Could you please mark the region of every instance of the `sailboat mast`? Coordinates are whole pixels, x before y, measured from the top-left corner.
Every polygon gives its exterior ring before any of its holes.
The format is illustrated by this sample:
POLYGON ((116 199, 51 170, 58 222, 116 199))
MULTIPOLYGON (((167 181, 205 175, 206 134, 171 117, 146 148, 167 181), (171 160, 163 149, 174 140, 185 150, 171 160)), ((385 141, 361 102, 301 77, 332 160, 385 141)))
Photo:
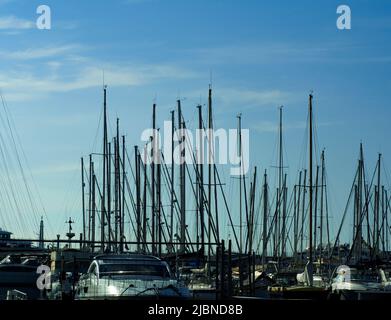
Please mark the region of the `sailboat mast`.
POLYGON ((185 209, 186 201, 185 196, 186 198, 185 187, 185 146, 185 137, 183 121, 182 117, 181 102, 180 100, 177 101, 178 107, 178 124, 180 132, 181 139, 180 140, 181 145, 180 152, 181 150, 180 157, 180 205, 181 203, 180 210, 180 252, 183 253, 185 252, 186 230, 186 223, 185 218, 186 220, 185 209))
POLYGON ((91 241, 91 226, 92 208, 92 156, 90 153, 89 158, 89 188, 88 192, 89 196, 88 202, 88 241, 91 241))
POLYGON ((157 192, 156 196, 157 200, 157 233, 158 249, 157 251, 160 258, 162 251, 162 243, 161 245, 162 239, 162 232, 161 205, 161 173, 160 154, 160 150, 157 150, 158 154, 157 155, 157 161, 158 159, 157 166, 157 192))
POLYGON ((83 235, 83 241, 87 240, 86 239, 86 219, 85 200, 85 190, 84 171, 84 160, 82 156, 81 161, 81 170, 82 188, 82 209, 83 235))
POLYGON ((144 152, 143 165, 143 173, 144 171, 143 180, 143 229, 142 227, 143 233, 143 252, 146 253, 148 248, 147 245, 147 152, 144 152))
POLYGON ((123 244, 124 240, 124 231, 125 211, 125 184, 126 180, 125 163, 125 152, 126 154, 125 145, 125 136, 122 136, 122 180, 121 195, 122 193, 121 200, 121 208, 122 208, 120 212, 120 252, 122 253, 124 248, 123 244))
POLYGON ((212 120, 212 92, 211 85, 209 85, 208 98, 208 208, 209 212, 208 217, 208 261, 210 261, 211 251, 211 244, 210 246, 211 241, 212 211, 212 182, 212 152, 213 148, 212 143, 213 143, 212 130, 213 125, 212 120))
POLYGON ((104 116, 103 131, 104 129, 103 138, 103 165, 102 186, 102 190, 101 213, 101 251, 104 252, 105 238, 105 223, 106 201, 106 177, 107 171, 106 173, 107 163, 107 87, 108 86, 104 85, 104 113, 103 118, 104 116))
POLYGON ((307 169, 304 170, 303 187, 303 197, 301 205, 302 205, 301 214, 301 221, 300 244, 301 260, 303 259, 304 245, 304 230, 305 220, 306 214, 305 216, 306 210, 306 198, 307 190, 306 192, 307 174, 307 169))
POLYGON ((140 173, 140 159, 139 155, 138 146, 135 146, 135 167, 136 189, 136 207, 137 233, 137 252, 140 252, 141 234, 141 229, 142 231, 141 224, 141 194, 140 173))
MULTIPOLYGON (((115 252, 119 251, 118 250, 118 226, 119 218, 118 220, 119 204, 119 200, 118 195, 119 197, 118 182, 118 142, 118 138, 117 136, 113 138, 114 150, 114 203, 114 244, 115 252)), ((118 117, 117 119, 117 127, 118 125, 118 117)))
POLYGON ((315 192, 314 207, 314 239, 313 244, 315 252, 315 257, 314 257, 316 260, 317 244, 317 240, 318 232, 317 234, 318 224, 318 213, 317 215, 318 207, 318 187, 319 175, 319 171, 320 167, 318 166, 316 166, 315 183, 315 189, 314 194, 315 192))
POLYGON ((170 217, 170 237, 171 247, 174 252, 174 248, 173 244, 174 226, 174 210, 175 192, 174 187, 175 189, 174 178, 175 173, 174 156, 174 132, 175 112, 173 109, 171 112, 171 166, 171 184, 170 189, 171 197, 171 201, 170 210, 171 208, 170 217))
POLYGON ((313 134, 312 125, 312 120, 313 122, 312 115, 312 101, 313 97, 311 93, 309 96, 309 258, 310 264, 313 260, 313 259, 312 250, 313 252, 312 243, 313 222, 312 220, 313 214, 313 210, 312 206, 313 202, 313 197, 312 193, 313 183, 312 179, 313 175, 313 145, 312 132, 313 134))
POLYGON ((242 254, 243 252, 243 223, 242 202, 242 184, 241 180, 242 168, 242 156, 241 158, 242 153, 241 148, 242 150, 241 139, 241 116, 240 114, 237 116, 238 120, 238 149, 240 160, 240 170, 239 191, 239 245, 240 245, 239 249, 239 253, 242 254))
POLYGON ((204 250, 205 243, 204 224, 204 195, 203 164, 204 159, 203 128, 202 111, 202 107, 200 104, 198 107, 199 133, 199 144, 200 142, 199 149, 199 166, 198 170, 199 178, 199 207, 200 223, 201 245, 202 250, 204 250))
POLYGON ((287 186, 286 188, 287 180, 287 174, 285 174, 284 177, 282 191, 282 220, 281 241, 281 258, 284 258, 286 254, 286 248, 287 228, 286 226, 287 210, 286 206, 287 202, 286 200, 287 196, 287 186))
POLYGON ((115 165, 116 171, 115 170, 116 184, 116 191, 115 195, 116 203, 115 226, 115 232, 116 250, 118 250, 118 241, 121 231, 122 212, 121 193, 121 181, 120 152, 120 148, 119 125, 119 118, 117 118, 116 134, 116 138, 115 140, 116 144, 115 149, 116 150, 115 155, 115 161, 116 161, 115 165))
POLYGON ((320 206, 320 242, 319 240, 320 248, 320 261, 322 261, 323 249, 323 222, 324 218, 323 214, 324 200, 324 193, 325 187, 324 189, 325 177, 325 164, 324 155, 324 151, 323 149, 321 156, 321 187, 320 206))
POLYGON ((254 213, 255 199, 256 186, 257 172, 257 166, 255 166, 253 179, 251 191, 250 210, 250 219, 248 237, 249 247, 249 251, 250 255, 253 251, 254 231, 254 219, 255 211, 254 213))
POLYGON ((281 238, 276 241, 277 247, 276 256, 280 258, 283 254, 282 249, 282 244, 284 235, 280 233, 283 231, 281 227, 284 223, 282 220, 282 213, 281 211, 283 199, 283 185, 282 187, 283 181, 283 158, 282 145, 283 141, 282 139, 283 125, 282 118, 283 108, 284 107, 280 106, 279 111, 279 160, 278 171, 279 169, 278 178, 278 185, 277 200, 276 202, 278 207, 276 224, 277 228, 276 236, 281 238), (281 244, 281 250, 279 249, 281 244))
POLYGON ((262 266, 265 266, 266 262, 267 250, 267 241, 268 235, 267 237, 268 215, 268 194, 267 175, 267 171, 265 170, 264 174, 263 195, 263 234, 262 232, 263 239, 262 244, 263 242, 262 259, 262 266))
POLYGON ((107 229, 108 235, 108 250, 111 251, 112 243, 112 235, 111 214, 111 157, 112 153, 111 148, 111 144, 109 141, 108 146, 108 151, 107 172, 107 219, 108 231, 107 229))
POLYGON ((377 191, 376 202, 375 223, 375 254, 379 254, 379 243, 380 231, 379 227, 380 209, 380 205, 381 175, 381 155, 379 152, 378 156, 378 160, 377 181, 377 191))
POLYGON ((155 222, 155 215, 156 211, 155 206, 155 155, 157 151, 156 148, 156 140, 155 142, 156 137, 155 133, 156 127, 156 104, 153 104, 153 119, 152 123, 153 129, 153 136, 151 137, 152 149, 151 158, 152 156, 151 163, 151 230, 152 254, 156 254, 155 240, 156 242, 155 235, 155 227, 156 229, 155 222))
POLYGON ((94 170, 94 164, 91 160, 91 171, 92 177, 91 175, 92 183, 91 181, 92 187, 91 186, 92 198, 91 200, 92 202, 91 221, 91 249, 93 253, 95 249, 95 231, 96 211, 96 176, 94 170))

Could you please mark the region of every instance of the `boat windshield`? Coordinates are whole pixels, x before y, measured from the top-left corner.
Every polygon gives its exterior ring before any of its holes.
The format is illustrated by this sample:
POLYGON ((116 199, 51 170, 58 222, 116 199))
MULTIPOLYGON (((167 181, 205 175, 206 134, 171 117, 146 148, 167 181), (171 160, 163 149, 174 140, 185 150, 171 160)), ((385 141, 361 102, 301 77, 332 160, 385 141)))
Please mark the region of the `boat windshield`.
MULTIPOLYGON (((375 272, 364 271, 351 269, 350 275, 350 279, 351 281, 362 282, 380 282, 380 275, 375 272)), ((349 277, 349 275, 344 275, 346 276, 339 275, 339 277, 344 278, 346 282, 346 277, 349 277)))
POLYGON ((351 280, 353 281, 357 281, 374 282, 379 282, 379 277, 377 274, 359 273, 352 273, 351 276, 351 280))
POLYGON ((166 266, 162 264, 151 264, 147 265, 135 264, 131 264, 104 264, 100 265, 99 269, 101 277, 106 276, 114 275, 115 276, 127 275, 136 276, 144 276, 164 278, 170 278, 170 274, 166 266))

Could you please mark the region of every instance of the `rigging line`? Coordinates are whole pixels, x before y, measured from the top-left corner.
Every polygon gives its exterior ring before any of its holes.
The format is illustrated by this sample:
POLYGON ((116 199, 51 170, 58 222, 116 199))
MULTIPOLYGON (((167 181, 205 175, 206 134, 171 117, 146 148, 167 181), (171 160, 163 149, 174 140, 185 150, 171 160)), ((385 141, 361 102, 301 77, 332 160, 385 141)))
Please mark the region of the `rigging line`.
MULTIPOLYGON (((213 233, 215 239, 217 242, 217 229, 210 210, 212 205, 207 202, 209 201, 205 201, 206 206, 204 207, 209 209, 207 209, 208 216, 211 222, 211 230, 213 233)), ((190 140, 188 136, 188 139, 184 139, 188 144, 188 151, 190 151, 192 158, 192 164, 198 180, 200 181, 200 174, 196 165, 195 166, 196 161, 196 158, 194 152, 191 148, 191 146, 188 141, 190 140)), ((185 163, 185 166, 189 176, 191 179, 187 163, 185 163)), ((193 183, 191 183, 193 190, 194 195, 195 193, 193 183)), ((207 196, 205 192, 204 196, 204 199, 207 199, 207 196)), ((203 186, 202 185, 201 188, 204 193, 205 191, 203 186)), ((186 129, 186 125, 185 124, 184 129, 186 129)), ((187 130, 185 130, 185 135, 187 132, 187 130)))
MULTIPOLYGON (((21 161, 16 143, 11 125, 9 117, 7 111, 5 100, 3 96, 1 94, 1 98, 4 111, 6 118, 9 131, 9 135, 10 135, 16 157, 19 167, 24 183, 30 203, 32 209, 35 214, 38 212, 34 212, 35 211, 37 210, 36 206, 32 199, 31 194, 24 171, 21 161)), ((2 116, 1 118, 3 122, 4 121, 2 116)))
MULTIPOLYGON (((211 213, 211 204, 208 203, 208 201, 205 201, 205 206, 209 218, 211 223, 211 231, 212 231, 215 238, 216 241, 217 239, 217 231, 216 227, 215 222, 211 213)), ((197 163, 196 158, 194 152, 191 148, 191 146, 188 141, 190 140, 188 135, 186 140, 185 138, 185 142, 189 145, 188 146, 187 150, 190 151, 186 154, 191 154, 192 158, 192 164, 194 169, 197 176, 197 179, 200 180, 200 174, 197 167, 194 163, 197 163)), ((203 186, 201 186, 201 190, 205 193, 204 195, 204 199, 208 199, 203 186)), ((184 125, 184 129, 186 129, 186 125, 182 114, 182 117, 184 125)), ((188 171, 189 171, 188 166, 185 162, 185 166, 188 171)), ((184 130, 185 134, 189 134, 187 130, 184 130)), ((192 187, 194 188, 193 184, 192 187)))
MULTIPOLYGON (((132 202, 133 210, 135 217, 136 222, 137 220, 136 211, 136 207, 133 194, 131 192, 131 196, 132 202)), ((167 221, 164 213, 164 209, 162 205, 161 200, 160 202, 161 208, 165 222, 166 225, 167 223, 167 221)), ((134 171, 131 165, 130 166, 129 164, 130 169, 131 172, 134 180, 136 179, 136 177, 134 173, 134 171)), ((162 233, 162 235, 165 241, 167 240, 166 237, 166 233, 165 235, 164 229, 161 229, 162 233)), ((126 182, 128 186, 129 191, 130 193, 130 185, 128 179, 126 179, 126 182)), ((126 155, 129 163, 130 164, 130 159, 127 151, 126 150, 126 155)), ((150 231, 152 235, 152 230, 150 230, 150 231)))
MULTIPOLYGON (((168 172, 168 168, 166 163, 165 162, 163 153, 161 153, 163 162, 162 164, 163 166, 163 171, 162 169, 164 179, 166 180, 166 183, 164 184, 169 193, 171 192, 170 185, 171 187, 171 178, 169 173, 168 172)), ((179 212, 179 207, 178 200, 176 196, 175 189, 173 193, 175 200, 175 201, 178 205, 178 207, 174 207, 177 214, 177 223, 180 219, 179 212)), ((164 217, 166 225, 167 231, 170 235, 169 231, 169 227, 166 218, 165 214, 164 217)), ((191 242, 191 240, 190 235, 188 230, 186 230, 186 234, 188 238, 188 241, 191 242)), ((164 207, 163 210, 164 212, 164 207)))
MULTIPOLYGON (((164 206, 162 205, 162 201, 160 201, 162 215, 164 219, 164 223, 166 226, 167 232, 169 232, 168 227, 168 225, 164 209, 164 206)), ((134 180, 135 180, 135 176, 134 171, 131 165, 129 156, 127 151, 126 150, 126 154, 128 161, 129 166, 134 180)), ((163 228, 161 230, 164 241, 167 241, 167 238, 163 228)), ((134 214, 136 215, 136 211, 134 202, 134 198, 133 195, 131 195, 133 203, 134 214)), ((126 179, 128 187, 130 190, 130 187, 128 179, 126 179)), ((137 216, 135 219, 136 219, 137 222, 137 216)), ((150 231, 152 234, 151 228, 150 231)))
MULTIPOLYGON (((170 188, 172 180, 170 174, 169 174, 167 165, 164 160, 164 155, 163 158, 163 176, 166 181, 166 183, 164 184, 167 190, 171 192, 171 188, 170 188)), ((173 206, 178 220, 180 219, 179 214, 179 208, 178 199, 175 190, 173 190, 174 206, 173 206), (176 206, 175 207, 175 202, 178 205, 176 206)))
MULTIPOLYGON (((13 211, 15 209, 11 208, 13 207, 10 197, 8 193, 8 190, 4 189, 6 188, 6 184, 0 183, 0 187, 4 190, 4 192, 0 192, 0 197, 5 206, 4 208, 5 210, 3 211, 7 213, 7 214, 2 215, 1 216, 3 220, 4 226, 8 229, 7 227, 12 225, 11 223, 11 219, 9 216, 9 212, 13 211), (4 201, 4 199, 3 195, 4 193, 7 201, 4 201), (9 207, 11 209, 8 209, 8 205, 9 207), (6 221, 7 219, 7 223, 6 221)), ((21 232, 22 230, 19 223, 20 223, 18 219, 16 221, 18 232, 21 232)), ((1 149, 1 145, 0 147, 1 149)))
POLYGON ((104 112, 103 104, 100 111, 99 119, 98 120, 98 124, 95 135, 92 145, 91 150, 92 154, 93 153, 96 147, 99 134, 101 131, 101 124, 103 116, 103 110, 104 112))
POLYGON ((3 148, 0 149, 1 153, 1 156, 3 160, 4 170, 5 168, 6 176, 8 181, 8 185, 10 189, 12 198, 13 201, 16 209, 16 211, 19 217, 23 221, 22 225, 24 225, 24 221, 21 208, 18 202, 17 197, 18 199, 16 192, 14 191, 15 187, 14 186, 13 181, 11 178, 7 160, 6 155, 4 152, 4 147, 6 151, 7 151, 5 142, 2 134, 0 132, 0 139, 3 145, 3 148))
MULTIPOLYGON (((208 208, 207 212, 211 220, 212 225, 211 223, 212 230, 215 234, 214 233, 215 239, 217 235, 216 232, 216 227, 214 223, 213 216, 211 216, 210 209, 210 205, 207 201, 206 203, 207 204, 206 208, 208 208)), ((209 156, 212 158, 213 168, 217 175, 219 175, 214 159, 214 152, 209 156)), ((234 230, 231 215, 229 210, 227 210, 232 227, 232 230, 234 234, 235 238, 237 238, 235 228, 234 230)), ((223 188, 222 188, 220 179, 219 177, 219 181, 221 192, 222 193, 224 198, 224 202, 226 203, 225 195, 223 188)), ((193 150, 190 149, 190 145, 189 144, 189 148, 193 157, 193 166, 196 161, 195 156, 193 150)), ((209 135, 207 134, 205 138, 208 142, 208 144, 212 142, 210 141, 209 140, 209 135)), ((206 131, 204 121, 202 122, 203 126, 203 130, 206 131)), ((199 169, 195 167, 195 171, 199 176, 198 170, 199 169)), ((188 140, 190 139, 186 139, 186 142, 189 143, 188 140)), ((182 117, 184 123, 184 119, 183 114, 182 117)), ((207 199, 206 195, 205 194, 205 199, 207 199)), ((186 125, 183 127, 186 129, 186 125)), ((204 190, 203 186, 201 190, 204 190)), ((228 208, 227 204, 226 204, 226 208, 228 208)))
MULTIPOLYGON (((263 231, 263 225, 264 221, 258 221, 263 218, 261 218, 260 211, 263 204, 264 198, 264 185, 263 183, 261 187, 260 187, 258 192, 260 193, 258 204, 256 212, 257 212, 257 216, 256 219, 255 224, 260 226, 259 227, 259 230, 260 231, 255 233, 258 234, 258 241, 256 241, 256 252, 259 252, 260 250, 260 244, 262 240, 262 235, 263 231)), ((258 231, 258 230, 254 230, 257 231, 258 231)))
MULTIPOLYGON (((168 180, 167 176, 169 177, 168 169, 166 164, 164 160, 164 156, 163 153, 161 153, 164 167, 163 171, 164 174, 163 174, 166 179, 166 182, 171 183, 171 179, 168 180), (165 168, 166 170, 165 172, 164 170, 165 168)), ((177 200, 176 194, 174 189, 174 195, 178 208, 176 209, 177 215, 177 223, 180 219, 179 212, 180 212, 178 198, 177 200)), ((188 228, 187 227, 185 231, 186 233, 186 237, 189 242, 192 242, 188 228)), ((169 232, 168 225, 166 218, 166 217, 165 213, 164 216, 165 222, 167 226, 167 232, 169 232)), ((193 244, 191 244, 191 248, 193 251, 193 244)), ((162 207, 163 212, 164 212, 164 208, 162 207)), ((166 187, 168 188, 167 184, 166 187)), ((187 169, 187 166, 186 167, 187 169)))
POLYGON ((53 228, 48 217, 46 209, 43 203, 43 201, 38 187, 35 180, 30 166, 26 155, 18 132, 12 116, 8 111, 8 105, 5 99, 2 95, 3 105, 7 117, 7 121, 10 123, 9 126, 14 128, 15 135, 20 147, 21 152, 28 170, 32 182, 38 197, 39 202, 46 218, 48 222, 49 230, 53 230, 53 228))

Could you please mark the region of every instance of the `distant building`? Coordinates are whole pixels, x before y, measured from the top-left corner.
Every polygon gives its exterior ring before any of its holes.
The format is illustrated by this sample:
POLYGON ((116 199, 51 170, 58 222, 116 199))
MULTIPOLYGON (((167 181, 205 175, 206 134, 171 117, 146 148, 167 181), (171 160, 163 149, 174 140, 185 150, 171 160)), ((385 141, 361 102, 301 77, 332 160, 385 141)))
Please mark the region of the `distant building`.
POLYGON ((11 239, 12 232, 7 231, 0 228, 0 247, 11 247, 16 248, 14 247, 21 248, 31 248, 32 244, 30 241, 15 241, 11 239))
POLYGON ((6 241, 11 239, 11 237, 12 233, 4 230, 0 228, 0 243, 2 242, 6 242, 6 241))

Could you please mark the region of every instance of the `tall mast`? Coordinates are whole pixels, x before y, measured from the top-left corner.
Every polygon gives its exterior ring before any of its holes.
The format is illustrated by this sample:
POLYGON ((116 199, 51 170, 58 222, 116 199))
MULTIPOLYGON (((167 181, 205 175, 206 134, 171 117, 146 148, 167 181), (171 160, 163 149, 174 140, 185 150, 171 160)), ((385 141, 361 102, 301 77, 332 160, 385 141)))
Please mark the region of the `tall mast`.
POLYGON ((185 143, 185 137, 182 113, 181 106, 181 101, 179 100, 177 101, 178 107, 178 124, 180 132, 181 141, 180 142, 181 147, 180 150, 180 202, 181 206, 180 207, 180 252, 183 253, 185 252, 186 230, 186 210, 185 175, 185 148, 186 150, 185 143))
MULTIPOLYGON (((283 154, 282 147, 283 141, 282 137, 283 129, 283 117, 282 119, 283 108, 284 107, 280 106, 279 111, 279 164, 278 168, 279 172, 278 177, 278 183, 277 202, 278 209, 276 225, 277 225, 277 237, 284 236, 284 234, 281 234, 282 228, 281 228, 284 223, 282 220, 282 212, 281 207, 282 209, 283 195, 283 173, 284 175, 283 168, 283 154)), ((283 239, 280 239, 277 243, 277 256, 282 256, 283 252, 282 251, 282 243, 283 239), (279 249, 281 243, 281 252, 279 249)))
POLYGON ((103 127, 104 132, 103 135, 103 161, 102 190, 101 213, 101 251, 104 252, 105 238, 105 224, 106 202, 106 177, 107 171, 106 173, 107 163, 107 87, 108 86, 104 85, 104 113, 103 118, 104 116, 103 122, 104 120, 103 127))
POLYGON ((156 104, 153 104, 153 134, 151 144, 152 142, 152 151, 151 158, 152 156, 151 167, 151 217, 152 227, 151 225, 152 233, 152 254, 156 254, 155 240, 156 242, 155 233, 156 229, 155 220, 155 215, 156 211, 155 204, 155 155, 157 151, 156 150, 156 137, 155 133, 156 127, 156 104))
POLYGON ((309 262, 312 263, 313 259, 312 250, 313 252, 312 244, 312 240, 313 224, 312 220, 313 216, 313 197, 312 193, 313 183, 312 179, 313 175, 313 145, 312 132, 313 134, 312 125, 312 120, 313 122, 312 115, 312 101, 313 97, 311 93, 309 96, 309 262))
POLYGON ((171 198, 170 211, 171 209, 170 216, 170 237, 171 247, 172 251, 174 248, 173 244, 174 226, 174 210, 175 192, 174 187, 175 189, 174 178, 175 173, 174 156, 174 134, 175 128, 174 124, 175 120, 175 112, 173 109, 171 112, 171 166, 171 189, 170 187, 171 198))
POLYGON ((286 225, 286 206, 287 200, 286 202, 287 194, 287 186, 286 188, 287 180, 287 174, 285 174, 284 177, 282 189, 282 219, 281 238, 281 256, 283 259, 286 253, 286 232, 287 234, 286 225))
POLYGON ((115 212, 115 238, 116 244, 115 246, 118 251, 118 233, 121 234, 122 213, 121 192, 121 177, 120 172, 121 174, 120 159, 120 148, 119 125, 119 118, 117 118, 115 146, 115 169, 116 167, 115 174, 115 184, 116 188, 115 197, 115 207, 116 205, 115 212))
POLYGON ((142 226, 143 234, 143 252, 146 253, 147 251, 147 152, 144 152, 144 161, 143 170, 144 174, 143 178, 143 228, 142 226))
MULTIPOLYGON (((211 154, 210 154, 213 160, 213 184, 214 192, 215 214, 215 220, 216 238, 216 242, 219 243, 220 242, 219 231, 219 226, 218 205, 217 189, 216 178, 216 161, 214 151, 215 153, 214 144, 213 122, 212 94, 212 90, 211 86, 210 86, 208 98, 209 110, 209 130, 210 138, 209 144, 211 147, 211 154)), ((209 164, 212 165, 212 162, 209 164)))
POLYGON ((268 214, 268 192, 267 177, 267 173, 266 169, 264 175, 263 196, 263 241, 262 260, 262 264, 264 267, 266 263, 267 249, 267 238, 268 214))
POLYGON ((297 260, 298 246, 299 236, 299 232, 300 212, 300 201, 301 197, 302 179, 302 171, 300 171, 299 174, 299 183, 295 188, 295 200, 297 199, 297 201, 295 201, 295 211, 294 218, 295 218, 294 223, 294 252, 295 260, 297 260))
POLYGON ((198 114, 199 126, 198 124, 199 132, 199 160, 198 170, 199 180, 199 211, 200 225, 201 243, 201 247, 203 251, 205 246, 204 221, 204 194, 203 167, 204 155, 203 132, 202 105, 197 106, 198 110, 198 114))
POLYGON ((212 209, 212 172, 212 155, 213 149, 212 142, 213 144, 212 129, 213 125, 212 120, 212 90, 211 85, 209 85, 208 96, 208 153, 208 208, 209 212, 208 217, 208 261, 210 261, 211 251, 211 244, 210 246, 211 241, 212 209))
POLYGON ((304 170, 303 189, 303 197, 302 201, 301 218, 301 231, 300 235, 301 235, 300 241, 301 261, 302 259, 302 255, 304 251, 304 230, 305 218, 306 198, 307 190, 306 192, 307 174, 307 169, 304 170))
POLYGON ((318 217, 317 213, 318 209, 318 187, 319 175, 319 171, 320 167, 318 166, 316 166, 315 183, 315 189, 314 194, 315 192, 314 205, 314 220, 313 218, 314 224, 314 236, 313 243, 314 250, 315 252, 314 257, 316 260, 317 244, 317 235, 318 235, 317 231, 318 225, 317 223, 318 217))
POLYGON ((112 153, 111 148, 111 144, 109 141, 108 146, 108 152, 107 173, 107 219, 108 231, 107 229, 108 235, 108 250, 111 251, 112 243, 112 235, 111 214, 111 155, 112 153))
MULTIPOLYGON (((361 261, 362 257, 362 230, 363 218, 362 214, 363 210, 363 194, 364 174, 364 162, 363 147, 361 142, 360 144, 360 151, 358 167, 358 179, 356 189, 356 225, 355 236, 353 245, 355 248, 355 254, 356 262, 361 261)), ((367 197, 365 197, 365 203, 367 203, 367 197)), ((375 240, 376 240, 374 237, 374 244, 376 247, 375 240)))
POLYGON ((237 115, 238 121, 238 148, 240 160, 240 170, 239 191, 239 245, 240 245, 239 249, 239 253, 242 254, 243 252, 243 223, 242 202, 242 185, 241 181, 242 169, 242 147, 241 142, 242 144, 241 137, 241 114, 237 115))
POLYGON ((122 183, 121 194, 122 192, 121 201, 121 207, 122 209, 120 213, 120 252, 122 253, 123 251, 124 233, 125 203, 125 184, 126 180, 125 161, 126 157, 125 152, 126 152, 125 147, 125 136, 122 136, 122 183))
POLYGON ((250 255, 253 251, 253 247, 254 227, 254 217, 255 211, 254 213, 255 199, 256 184, 257 174, 257 166, 255 166, 254 171, 253 181, 252 184, 250 200, 250 213, 248 238, 249 246, 249 251, 250 255))
POLYGON ((89 199, 88 200, 88 241, 91 241, 91 226, 92 208, 92 156, 90 153, 89 158, 89 188, 88 195, 89 199))
POLYGON ((324 151, 323 149, 321 156, 321 187, 320 206, 320 242, 319 240, 320 248, 320 261, 322 261, 323 249, 323 222, 324 216, 323 218, 324 194, 325 187, 324 189, 325 177, 325 166, 324 151))
POLYGON ((160 150, 155 151, 158 152, 156 156, 158 160, 157 165, 157 195, 156 193, 157 199, 157 233, 158 249, 158 253, 159 257, 161 256, 162 252, 162 243, 161 245, 162 239, 162 232, 161 205, 161 169, 160 158, 160 150))
POLYGON ((83 228, 83 241, 87 240, 86 239, 86 222, 85 197, 85 190, 84 171, 84 161, 82 156, 81 161, 81 170, 82 188, 82 210, 83 228))
POLYGON ((387 228, 387 225, 385 225, 385 204, 384 202, 385 198, 385 193, 384 184, 381 189, 382 189, 381 193, 382 199, 381 199, 382 217, 381 229, 382 235, 382 251, 385 252, 385 228, 387 228))
POLYGON ((379 152, 378 156, 377 185, 376 209, 375 214, 375 254, 378 254, 379 250, 379 242, 380 230, 379 225, 380 209, 380 205, 381 175, 381 155, 379 152))
POLYGON ((96 210, 96 191, 95 193, 96 187, 96 176, 94 170, 94 164, 91 160, 92 186, 91 190, 92 194, 92 200, 91 223, 91 240, 92 246, 91 244, 92 252, 94 252, 95 246, 95 230, 96 210))
POLYGON ((365 198, 363 194, 365 187, 364 188, 365 180, 365 175, 364 164, 363 151, 361 146, 360 155, 361 161, 360 179, 359 188, 358 186, 359 197, 358 210, 359 210, 358 214, 360 223, 359 226, 360 229, 358 242, 359 246, 360 253, 360 257, 361 259, 362 249, 362 228, 363 220, 361 216, 362 216, 363 208, 363 199, 365 199, 364 203, 367 202, 366 196, 365 198))
MULTIPOLYGON (((118 141, 117 136, 113 138, 114 154, 114 207, 114 246, 115 250, 113 251, 117 252, 118 250, 118 243, 117 245, 118 237, 118 219, 119 203, 118 176, 118 152, 117 145, 118 147, 117 139, 118 141)), ((117 119, 117 128, 118 126, 118 117, 117 119)))
POLYGON ((140 252, 141 226, 141 194, 140 173, 140 160, 139 155, 138 146, 135 146, 135 168, 136 188, 136 208, 137 234, 137 252, 140 252))

